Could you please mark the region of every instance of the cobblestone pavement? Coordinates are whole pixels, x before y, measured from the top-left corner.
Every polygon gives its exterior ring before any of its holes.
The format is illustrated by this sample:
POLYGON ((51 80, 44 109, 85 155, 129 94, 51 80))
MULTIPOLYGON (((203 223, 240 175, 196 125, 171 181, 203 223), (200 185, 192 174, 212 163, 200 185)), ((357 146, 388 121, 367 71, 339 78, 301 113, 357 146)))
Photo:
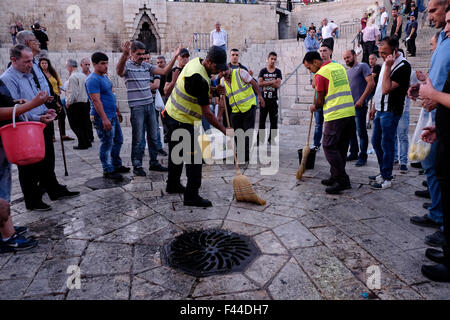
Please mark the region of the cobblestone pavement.
MULTIPOLYGON (((297 149, 305 142, 305 127, 285 126, 281 128, 279 172, 275 175, 261 175, 258 165, 250 165, 244 172, 251 180, 257 193, 268 202, 264 207, 234 201, 232 182, 235 172, 233 165, 204 166, 201 194, 213 201, 214 207, 206 209, 193 209, 183 206, 181 196, 165 194, 165 174, 151 173, 146 177, 135 178, 125 187, 93 191, 83 185, 87 180, 101 175, 101 168, 97 153, 99 145, 97 137, 93 149, 73 151, 74 142, 65 143, 70 177, 64 177, 59 141, 54 145, 57 149, 57 174, 60 182, 81 193, 81 197, 53 202, 45 196, 44 201, 52 205, 53 210, 46 212, 30 212, 25 209, 15 167, 13 179, 13 202, 12 211, 14 224, 29 226, 29 234, 39 238, 39 247, 24 252, 0 255, 0 296, 4 299, 324 299, 363 299, 364 292, 374 299, 449 299, 450 285, 430 282, 421 275, 420 266, 426 263, 424 237, 436 231, 412 225, 409 221, 410 216, 425 214, 421 201, 412 194, 420 188, 424 179, 415 168, 405 175, 396 171, 392 189, 376 191, 369 188, 367 176, 378 173, 375 156, 370 154, 368 166, 356 169, 353 162, 347 165, 353 188, 338 196, 326 195, 319 179, 327 178, 329 168, 321 150, 317 156, 315 169, 307 171, 303 181, 297 181, 295 175, 298 166, 297 149), (195 278, 164 266, 160 257, 160 247, 184 231, 204 228, 222 228, 253 237, 262 253, 245 272, 204 278, 195 278), (67 285, 67 267, 75 264, 81 269, 81 289, 68 290, 67 285), (373 265, 381 269, 381 288, 372 290, 367 287, 367 268, 373 265)), ((123 128, 125 140, 122 150, 124 165, 130 165, 130 128, 123 128)))

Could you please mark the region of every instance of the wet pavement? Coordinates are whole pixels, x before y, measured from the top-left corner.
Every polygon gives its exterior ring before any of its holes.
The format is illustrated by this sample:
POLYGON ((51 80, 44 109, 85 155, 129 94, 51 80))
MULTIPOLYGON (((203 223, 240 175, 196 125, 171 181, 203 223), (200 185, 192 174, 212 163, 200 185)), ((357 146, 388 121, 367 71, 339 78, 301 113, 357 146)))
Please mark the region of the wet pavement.
MULTIPOLYGON (((430 282, 420 274, 421 264, 432 264, 424 256, 425 248, 424 237, 436 231, 409 223, 410 217, 424 214, 423 200, 414 196, 414 190, 421 190, 424 178, 417 169, 410 169, 407 174, 400 174, 396 167, 392 189, 376 191, 369 188, 367 177, 378 173, 375 155, 371 154, 367 166, 358 168, 351 161, 347 166, 353 188, 335 196, 326 194, 320 180, 329 177, 329 167, 321 150, 317 154, 315 168, 306 172, 301 182, 294 177, 298 166, 297 150, 304 145, 306 127, 282 126, 280 134, 279 167, 276 174, 271 175, 261 171, 262 165, 252 164, 242 168, 245 175, 249 177, 258 195, 267 201, 265 207, 233 200, 233 178, 236 172, 232 164, 204 165, 201 195, 211 200, 214 206, 208 209, 184 207, 181 196, 165 194, 166 174, 146 171, 147 177, 131 177, 130 183, 119 187, 95 191, 85 186, 86 181, 102 175, 98 152, 98 138, 90 150, 73 150, 74 141, 65 143, 69 176, 65 177, 59 141, 55 143, 57 175, 60 182, 82 193, 79 197, 51 202, 46 195, 43 200, 52 206, 53 210, 46 212, 27 211, 24 204, 15 167, 13 171, 13 202, 12 211, 14 224, 28 226, 30 235, 39 238, 39 246, 29 251, 0 255, 0 296, 5 299, 303 299, 450 299, 450 284, 430 282), (218 228, 250 236, 262 252, 243 272, 199 278, 169 268, 161 262, 161 247, 185 231, 218 228)), ((123 128, 125 142, 121 152, 124 165, 130 166, 131 128, 123 128)), ((161 161, 167 165, 167 156, 161 161)))

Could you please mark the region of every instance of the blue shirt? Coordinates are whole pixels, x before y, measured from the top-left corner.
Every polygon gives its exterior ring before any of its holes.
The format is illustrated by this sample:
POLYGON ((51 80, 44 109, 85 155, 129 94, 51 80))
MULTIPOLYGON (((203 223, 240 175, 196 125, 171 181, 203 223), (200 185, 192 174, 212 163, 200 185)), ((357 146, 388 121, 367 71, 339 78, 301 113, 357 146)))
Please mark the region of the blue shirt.
MULTIPOLYGON (((112 85, 110 81, 106 75, 101 76, 95 73, 91 73, 87 78, 85 84, 88 95, 93 94, 100 94, 100 99, 103 105, 104 111, 109 120, 116 117, 116 100, 115 96, 112 91, 112 85)), ((89 99, 91 104, 91 115, 99 116, 96 110, 89 95, 89 99)))
POLYGON ((307 30, 305 26, 301 26, 303 27, 299 27, 298 30, 298 34, 299 34, 301 35, 306 34, 307 30))
POLYGON ((305 38, 304 42, 305 48, 307 52, 316 51, 318 50, 320 46, 318 41, 317 41, 315 37, 313 38, 309 35, 305 38))
POLYGON ((434 87, 438 91, 442 91, 447 78, 447 75, 450 70, 450 41, 446 35, 444 31, 441 31, 436 49, 432 57, 431 64, 428 76, 430 79, 434 87))
MULTIPOLYGON (((19 71, 11 65, 0 77, 4 84, 10 92, 12 98, 16 100, 19 99, 25 99, 30 101, 37 95, 39 91, 33 79, 33 75, 30 73, 26 74, 19 71)), ((47 107, 44 104, 25 113, 28 119, 32 121, 40 121, 40 116, 44 114, 48 111, 47 107)), ((21 120, 25 120, 24 115, 20 115, 21 120)), ((41 89, 44 90, 43 84, 41 84, 41 89)))

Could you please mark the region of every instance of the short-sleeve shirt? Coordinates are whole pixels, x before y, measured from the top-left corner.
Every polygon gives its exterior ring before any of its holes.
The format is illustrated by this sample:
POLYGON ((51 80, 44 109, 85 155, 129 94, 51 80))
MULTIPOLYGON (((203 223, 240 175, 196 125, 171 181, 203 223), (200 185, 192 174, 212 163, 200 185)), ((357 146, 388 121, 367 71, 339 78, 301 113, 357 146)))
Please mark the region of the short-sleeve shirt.
MULTIPOLYGON (((101 76, 95 73, 91 73, 86 80, 86 89, 89 95, 94 94, 100 94, 100 99, 103 105, 104 110, 106 115, 109 119, 116 117, 116 98, 112 91, 112 84, 106 75, 101 76)), ((91 105, 91 115, 99 116, 96 110, 90 97, 89 98, 91 105)))
POLYGON ((358 63, 351 68, 347 70, 347 74, 351 90, 352 95, 354 102, 358 101, 363 94, 367 86, 366 77, 370 76, 372 72, 371 71, 369 66, 365 63, 358 63))
POLYGON ((140 65, 130 60, 127 60, 125 67, 123 76, 125 80, 125 84, 127 88, 128 103, 130 108, 137 106, 151 104, 153 100, 152 94, 150 88, 150 83, 152 79, 152 75, 155 67, 149 63, 143 62, 140 65))
POLYGON ((417 36, 418 23, 415 20, 414 22, 410 22, 406 31, 408 38, 410 34, 412 29, 414 28, 414 33, 412 35, 413 37, 417 36))
POLYGON ((173 73, 177 70, 179 70, 180 74, 182 70, 183 69, 179 67, 176 67, 172 68, 172 69, 167 76, 167 77, 166 81, 170 83, 171 82, 172 82, 173 77, 173 73))
MULTIPOLYGON (((326 78, 316 73, 314 76, 315 86, 315 90, 318 92, 324 92, 324 96, 327 96, 328 92, 329 80, 326 78)), ((323 67, 328 64, 332 62, 330 61, 326 62, 320 67, 323 67)))
POLYGON ((377 85, 379 78, 379 77, 381 70, 381 65, 378 64, 376 65, 372 68, 372 73, 375 74, 374 79, 375 83, 375 87, 377 85))
MULTIPOLYGON (((278 79, 282 79, 282 75, 281 71, 277 68, 275 68, 274 72, 269 72, 266 68, 261 69, 261 70, 259 74, 259 78, 261 78, 266 82, 278 79)), ((263 98, 266 100, 276 100, 277 98, 277 89, 271 86, 265 86, 262 88, 263 94, 263 98)))

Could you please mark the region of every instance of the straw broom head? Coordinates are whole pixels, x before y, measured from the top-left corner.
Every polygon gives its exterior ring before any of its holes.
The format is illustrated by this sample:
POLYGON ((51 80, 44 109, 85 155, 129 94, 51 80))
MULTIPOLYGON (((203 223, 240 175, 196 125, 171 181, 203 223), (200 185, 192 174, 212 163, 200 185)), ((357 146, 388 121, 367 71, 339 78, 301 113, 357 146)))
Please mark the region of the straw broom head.
POLYGON ((255 193, 249 180, 245 175, 238 173, 233 180, 233 185, 235 196, 237 201, 251 202, 260 205, 265 205, 266 201, 262 199, 255 193))
POLYGON ((310 151, 310 149, 309 145, 307 145, 303 148, 302 153, 302 160, 299 169, 297 170, 296 177, 297 179, 301 179, 303 174, 306 170, 306 165, 307 159, 309 155, 310 151))

